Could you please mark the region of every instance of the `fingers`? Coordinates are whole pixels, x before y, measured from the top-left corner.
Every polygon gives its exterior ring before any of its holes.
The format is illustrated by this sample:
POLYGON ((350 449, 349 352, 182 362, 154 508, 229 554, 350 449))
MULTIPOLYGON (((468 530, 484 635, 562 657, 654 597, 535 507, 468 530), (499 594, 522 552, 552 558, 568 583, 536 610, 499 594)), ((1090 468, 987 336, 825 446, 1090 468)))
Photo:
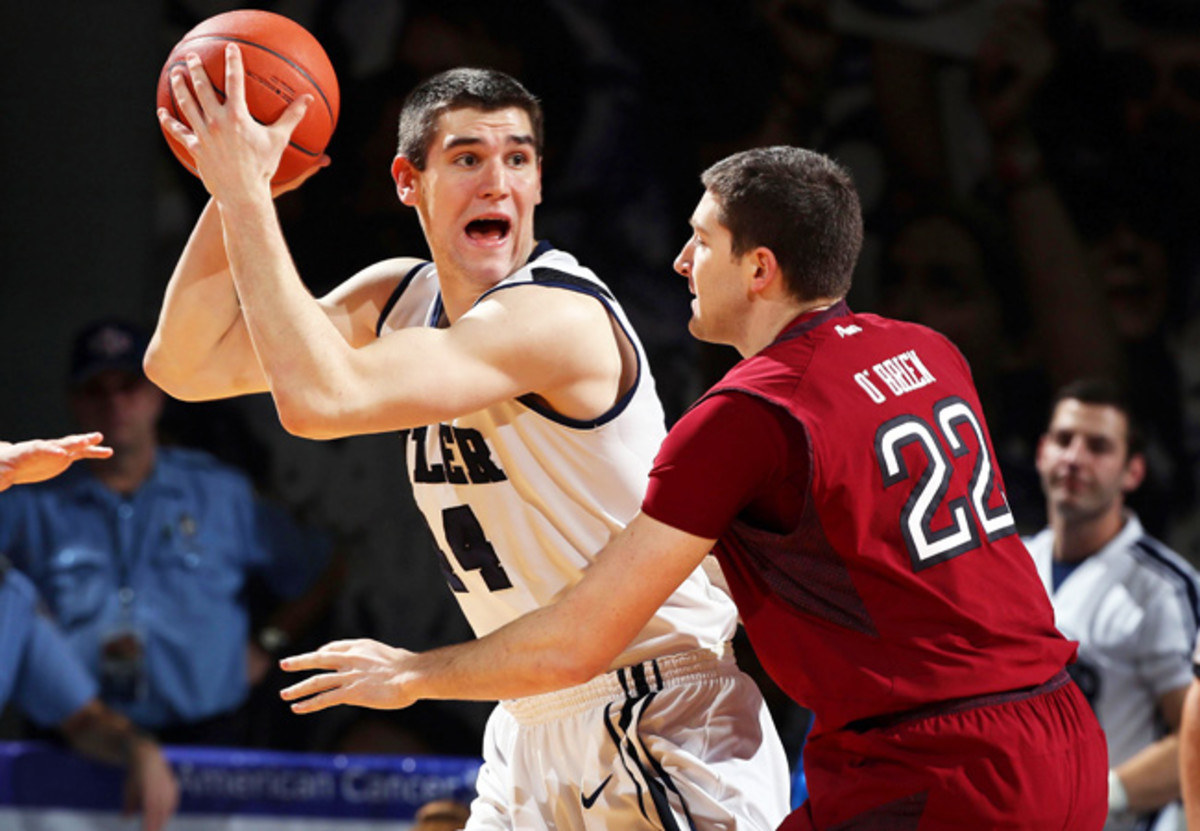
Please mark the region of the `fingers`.
POLYGON ((182 141, 204 127, 204 117, 187 81, 187 75, 182 68, 176 67, 171 70, 169 78, 173 97, 186 125, 166 114, 166 110, 160 110, 160 119, 169 126, 176 138, 182 141))
POLYGON ((311 677, 285 688, 280 691, 280 698, 286 701, 291 701, 341 688, 347 679, 341 673, 322 673, 311 677))
POLYGON ((275 123, 274 127, 290 135, 303 118, 314 97, 310 94, 304 94, 290 103, 275 123))
POLYGON ((325 693, 302 701, 298 701, 291 704, 290 708, 294 713, 303 715, 320 711, 343 703, 339 697, 335 697, 334 693, 325 693))
POLYGON ((107 458, 113 454, 112 448, 98 444, 104 438, 100 432, 70 435, 54 441, 54 445, 76 458, 107 458))
POLYGON ((245 110, 245 76, 241 52, 239 47, 233 43, 228 43, 225 50, 225 83, 226 99, 229 104, 239 110, 245 110))
MULTIPOLYGON (((217 94, 198 54, 188 53, 185 59, 187 71, 196 100, 204 113, 214 114, 222 107, 222 102, 217 94)), ((227 59, 226 64, 228 74, 228 63, 227 59)), ((193 121, 193 129, 196 123, 193 121)))

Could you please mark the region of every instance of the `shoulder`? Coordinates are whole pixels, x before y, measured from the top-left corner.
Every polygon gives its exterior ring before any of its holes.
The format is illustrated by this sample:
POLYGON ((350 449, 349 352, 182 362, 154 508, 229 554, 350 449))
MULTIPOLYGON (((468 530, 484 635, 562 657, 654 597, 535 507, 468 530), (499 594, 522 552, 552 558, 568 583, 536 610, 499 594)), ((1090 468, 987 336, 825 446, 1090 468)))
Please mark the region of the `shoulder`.
POLYGON ((669 432, 663 447, 667 454, 706 452, 703 448, 738 448, 743 455, 758 447, 766 457, 783 460, 795 445, 794 437, 805 428, 784 406, 745 390, 732 388, 710 391, 683 414, 669 432))
POLYGON ((390 290, 398 283, 421 266, 429 264, 427 260, 409 257, 399 257, 386 259, 372 264, 357 272, 331 292, 331 297, 342 291, 353 290, 361 291, 374 287, 390 290))
POLYGON ((387 308, 394 303, 403 291, 412 275, 429 263, 425 260, 408 257, 384 259, 360 270, 320 299, 320 303, 329 311, 339 309, 370 322, 382 315, 387 308))
POLYGON ((1182 589, 1194 595, 1200 590, 1200 573, 1183 557, 1149 534, 1142 534, 1131 541, 1126 550, 1140 571, 1149 578, 1172 590, 1182 589))

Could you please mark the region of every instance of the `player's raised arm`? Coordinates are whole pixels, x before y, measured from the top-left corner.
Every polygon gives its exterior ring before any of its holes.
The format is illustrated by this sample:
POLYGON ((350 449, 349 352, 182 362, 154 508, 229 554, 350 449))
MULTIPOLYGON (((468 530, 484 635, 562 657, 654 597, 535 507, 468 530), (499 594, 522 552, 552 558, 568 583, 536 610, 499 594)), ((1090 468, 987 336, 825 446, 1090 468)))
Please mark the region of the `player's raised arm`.
POLYGON ((369 640, 338 641, 311 653, 283 659, 280 666, 287 671, 325 670, 280 692, 297 713, 311 713, 340 703, 378 709, 404 708, 421 699, 496 700, 529 696, 580 684, 604 672, 671 594, 703 560, 715 541, 692 535, 640 513, 602 552, 581 580, 552 605, 535 610, 479 639, 417 654, 369 640))
POLYGON ((244 326, 224 247, 219 210, 211 199, 200 216, 167 285, 157 325, 146 353, 144 366, 147 377, 171 396, 184 400, 206 400, 266 390, 266 384, 244 326))

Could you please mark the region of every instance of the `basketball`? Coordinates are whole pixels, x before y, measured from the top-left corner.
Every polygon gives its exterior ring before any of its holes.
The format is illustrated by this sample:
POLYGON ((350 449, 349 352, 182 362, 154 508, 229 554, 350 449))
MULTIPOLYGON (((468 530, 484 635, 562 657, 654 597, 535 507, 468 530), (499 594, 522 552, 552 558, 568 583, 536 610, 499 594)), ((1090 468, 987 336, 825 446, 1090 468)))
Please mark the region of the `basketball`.
MULTIPOLYGON (((282 15, 260 10, 236 10, 209 17, 185 34, 172 50, 161 71, 157 88, 157 105, 166 109, 176 120, 187 123, 171 91, 169 76, 174 66, 186 67, 185 57, 190 51, 198 54, 219 98, 225 100, 225 46, 232 41, 240 46, 245 70, 245 99, 252 117, 263 123, 274 123, 291 102, 308 92, 314 99, 294 132, 271 182, 288 182, 309 167, 323 153, 333 133, 339 113, 340 97, 335 70, 318 40, 301 25, 282 15)), ((164 130, 164 135, 175 156, 195 175, 196 171, 187 150, 164 130)))

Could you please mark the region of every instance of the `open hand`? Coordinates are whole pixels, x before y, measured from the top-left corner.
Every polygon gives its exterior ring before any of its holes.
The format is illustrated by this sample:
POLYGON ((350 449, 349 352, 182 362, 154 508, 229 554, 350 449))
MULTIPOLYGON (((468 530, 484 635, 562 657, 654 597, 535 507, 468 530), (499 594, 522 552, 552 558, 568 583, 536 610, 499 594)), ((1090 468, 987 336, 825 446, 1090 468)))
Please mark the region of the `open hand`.
POLYGON ((0 491, 14 484, 39 482, 49 479, 61 473, 77 460, 86 458, 99 459, 110 457, 113 452, 111 448, 100 445, 102 434, 94 433, 71 435, 55 439, 36 439, 15 443, 0 442, 0 491))
POLYGON ((418 698, 407 690, 403 677, 405 662, 415 654, 369 639, 333 641, 315 651, 283 659, 279 664, 284 671, 326 670, 284 689, 280 693, 282 700, 293 702, 290 709, 299 714, 313 713, 341 703, 375 709, 401 709, 414 703, 418 698))

